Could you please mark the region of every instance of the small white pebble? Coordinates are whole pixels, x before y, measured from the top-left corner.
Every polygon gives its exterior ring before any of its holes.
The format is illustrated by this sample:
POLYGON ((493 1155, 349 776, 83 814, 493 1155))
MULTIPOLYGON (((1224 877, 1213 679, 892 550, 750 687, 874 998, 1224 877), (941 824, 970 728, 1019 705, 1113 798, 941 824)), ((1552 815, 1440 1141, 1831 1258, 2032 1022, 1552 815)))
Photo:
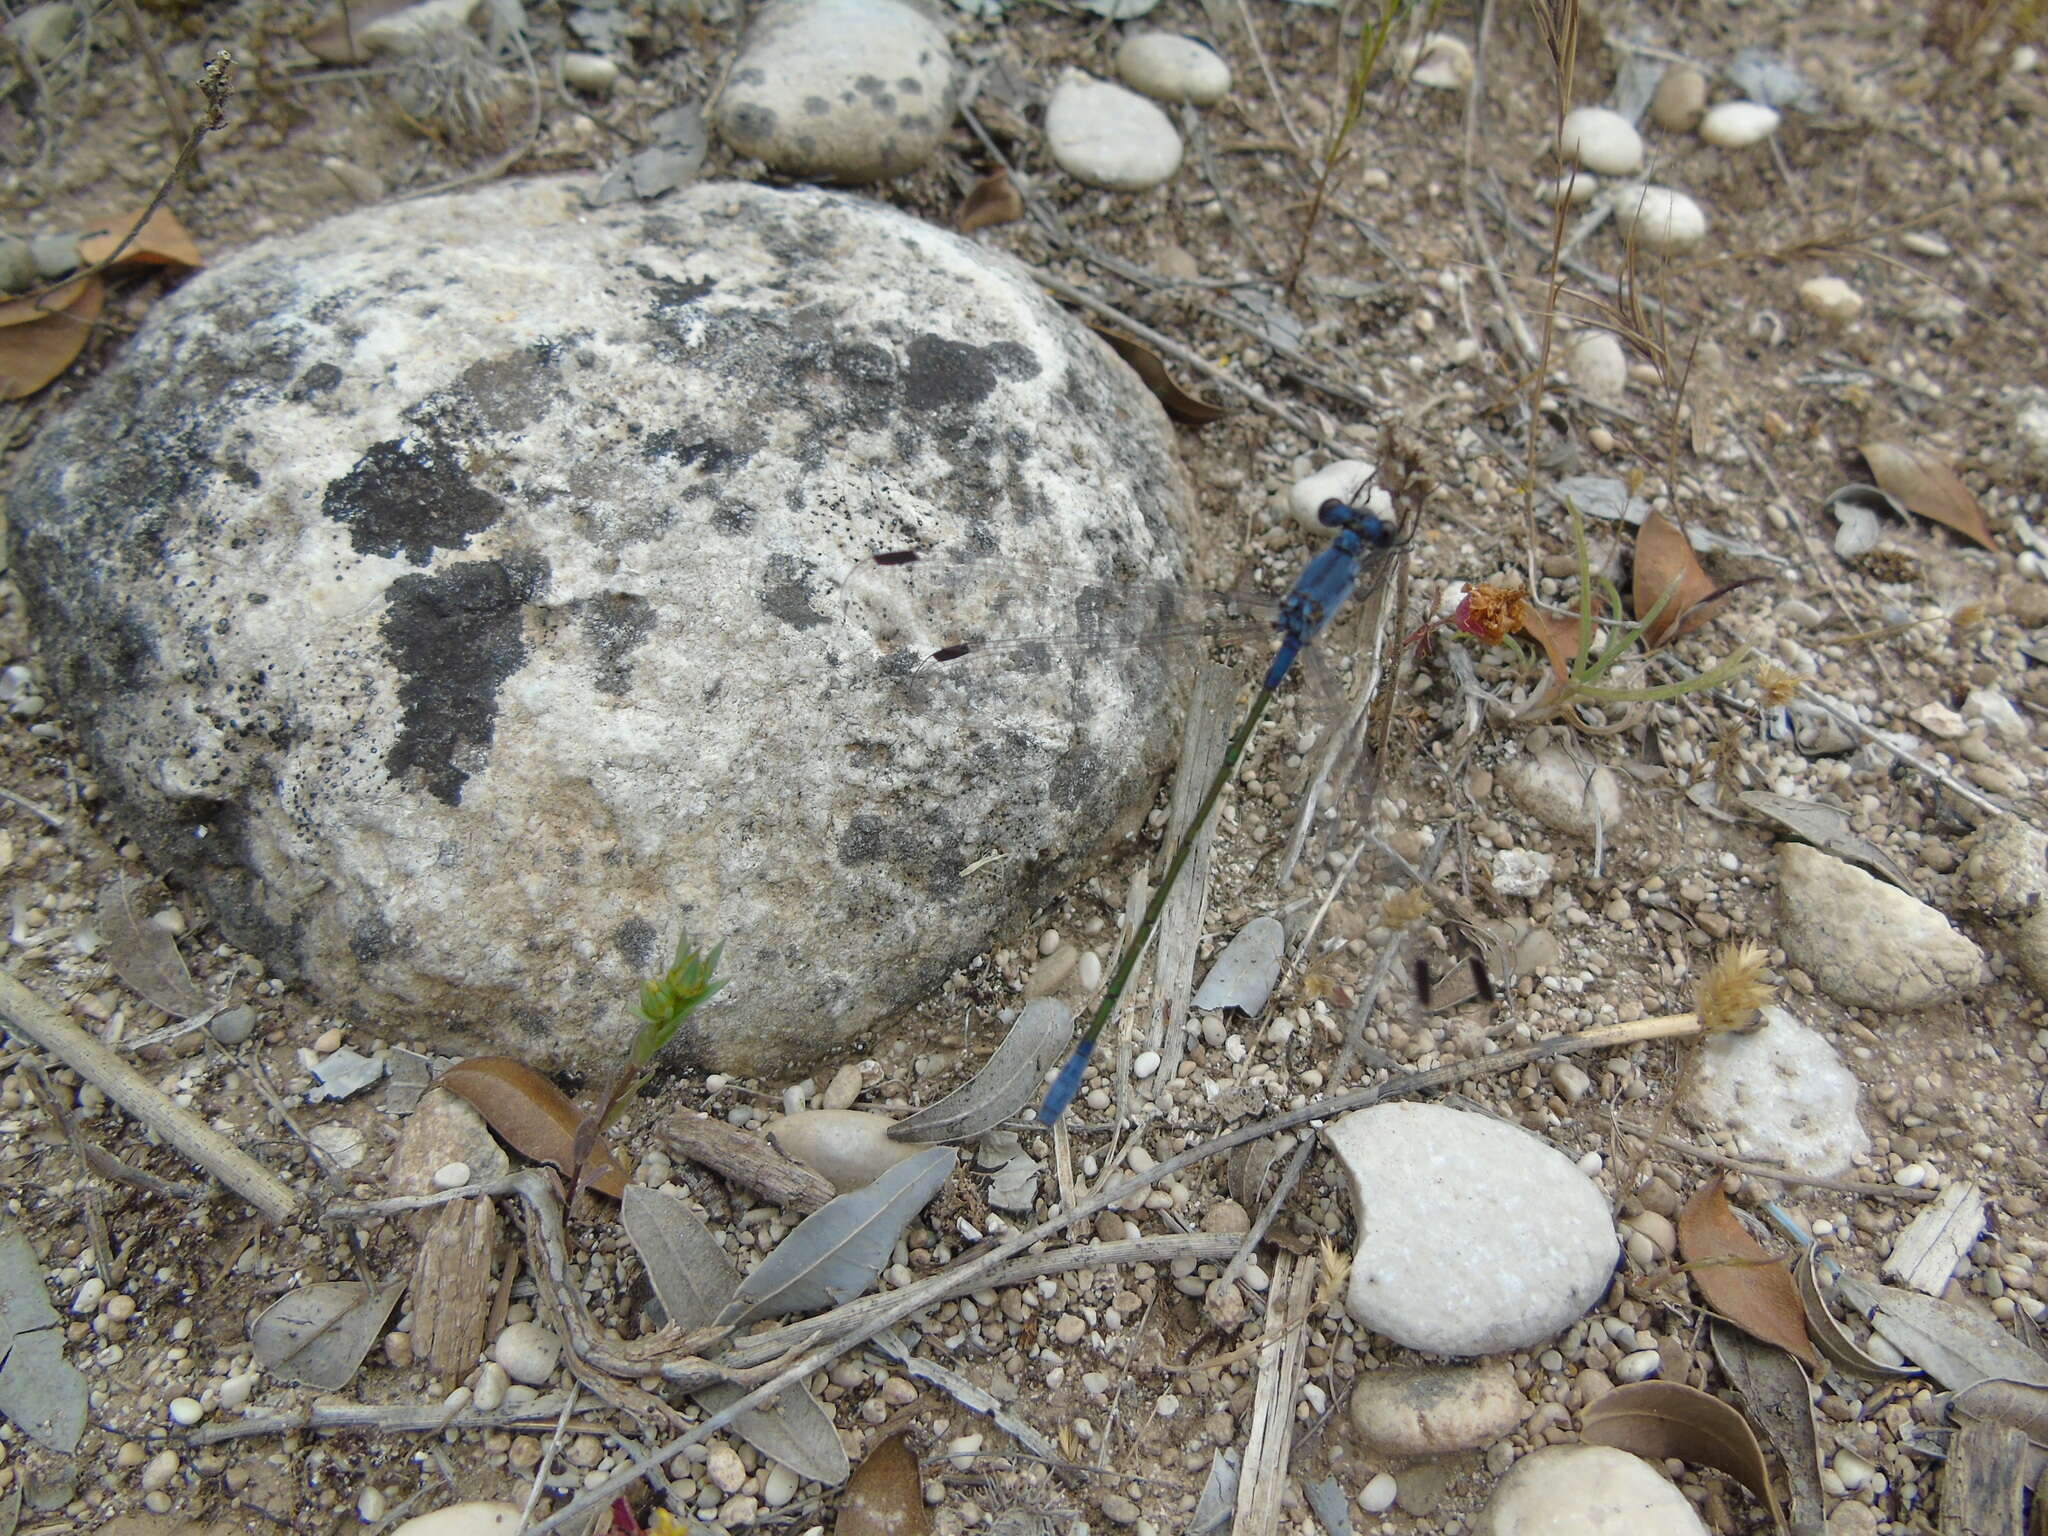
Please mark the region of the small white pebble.
POLYGON ((975 1460, 983 1445, 984 1437, 979 1432, 951 1439, 947 1444, 945 1453, 950 1459, 955 1470, 964 1473, 973 1470, 975 1460))
POLYGON ((1645 186, 1625 189, 1615 198, 1614 213, 1618 228, 1641 247, 1652 252, 1679 253, 1698 245, 1705 238, 1706 218, 1698 203, 1684 194, 1663 187, 1645 186))
POLYGON ((1798 295, 1803 307, 1820 319, 1834 326, 1846 326, 1858 318, 1863 310, 1865 301, 1857 290, 1841 279, 1829 275, 1806 280, 1799 286, 1798 295))
POLYGON ((788 1502, 798 1490, 799 1482, 797 1474, 789 1468, 779 1463, 772 1463, 763 1479, 761 1500, 768 1508, 779 1508, 788 1502))
POLYGON ((177 1452, 167 1449, 158 1453, 148 1462, 141 1475, 140 1484, 146 1494, 164 1489, 178 1474, 180 1463, 177 1452))
POLYGON ((1704 114, 1697 128, 1698 135, 1708 143, 1720 148, 1743 148, 1762 142, 1774 132, 1780 121, 1780 113, 1758 102, 1733 101, 1716 105, 1704 114))
POLYGON ((1397 1480, 1390 1473, 1382 1472, 1374 1476, 1358 1494, 1358 1503, 1364 1512, 1375 1515, 1383 1513, 1392 1507, 1398 1494, 1397 1480))
POLYGON ((1147 1050, 1140 1053, 1133 1063, 1133 1074, 1135 1078, 1142 1081, 1151 1077, 1160 1067, 1162 1060, 1161 1054, 1155 1050, 1147 1050))
POLYGON ((440 1166, 432 1176, 432 1183, 437 1190, 448 1190, 462 1187, 470 1182, 471 1170, 466 1162, 457 1161, 440 1166))
POLYGON ((564 81, 573 88, 592 94, 607 94, 619 79, 620 67, 610 59, 593 53, 571 52, 562 55, 560 61, 564 81))
POLYGON ((722 1442, 710 1448, 706 1464, 707 1475, 720 1492, 728 1496, 736 1494, 746 1480, 746 1470, 737 1452, 728 1444, 722 1442))
POLYGON ((1084 994, 1093 993, 1101 984, 1103 977, 1103 963, 1101 958, 1094 950, 1082 951, 1075 973, 1076 982, 1084 994))
POLYGON ((74 1315, 85 1316, 98 1310, 106 1289, 104 1282, 94 1275, 85 1281, 74 1296, 69 1309, 74 1315))
POLYGON ((230 1410, 239 1409, 250 1401, 260 1380, 260 1374, 254 1370, 228 1377, 219 1390, 218 1402, 223 1409, 230 1410))
POLYGON ((1899 1186, 1909 1188, 1917 1187, 1926 1183, 1932 1171, 1927 1165, 1920 1163, 1911 1163, 1897 1170, 1893 1177, 1894 1183, 1899 1186))
POLYGON ((1602 174, 1629 175, 1642 167, 1644 152, 1641 136, 1625 116, 1606 108, 1581 107, 1567 114, 1558 133, 1558 153, 1565 159, 1602 174))
POLYGON ((197 1399, 185 1395, 174 1399, 169 1403, 168 1413, 172 1421, 183 1427, 191 1427, 199 1423, 204 1416, 204 1409, 197 1399))
POLYGON ((388 1500, 381 1490, 373 1485, 362 1488, 357 1500, 357 1509, 360 1520, 365 1524, 374 1524, 382 1520, 388 1511, 388 1500))
POLYGON ((1039 953, 1043 956, 1050 956, 1058 950, 1061 940, 1058 930, 1049 928, 1042 933, 1039 942, 1039 953))
MULTIPOLYGON (((120 1322, 126 1321, 134 1315, 137 1309, 137 1304, 132 1297, 124 1293, 116 1293, 105 1301, 104 1312, 111 1321, 120 1322)), ((180 1318, 181 1323, 189 1320, 180 1318)))
POLYGON ((473 1391, 473 1404, 479 1412, 491 1412, 503 1405, 510 1383, 509 1376, 503 1365, 493 1360, 485 1363, 479 1371, 473 1391))
POLYGON ((345 1040, 345 1034, 342 1028, 337 1026, 327 1030, 317 1037, 312 1047, 314 1052, 323 1056, 340 1049, 345 1040))
POLYGON ((1661 1371, 1661 1355, 1656 1349, 1644 1349, 1628 1353, 1615 1363, 1612 1376, 1616 1382, 1625 1384, 1646 1381, 1661 1371))
POLYGON ((535 1386, 544 1385, 554 1372, 560 1355, 561 1341, 544 1326, 530 1321, 508 1325, 493 1344, 493 1356, 513 1381, 535 1386))

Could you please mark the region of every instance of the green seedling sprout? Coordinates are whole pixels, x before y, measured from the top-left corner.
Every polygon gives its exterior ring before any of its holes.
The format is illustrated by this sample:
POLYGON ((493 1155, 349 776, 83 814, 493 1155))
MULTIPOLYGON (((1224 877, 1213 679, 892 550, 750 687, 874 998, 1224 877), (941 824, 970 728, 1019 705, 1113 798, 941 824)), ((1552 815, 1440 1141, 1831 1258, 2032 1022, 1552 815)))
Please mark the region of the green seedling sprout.
POLYGON ((627 1062, 615 1076, 601 1108, 580 1122, 575 1140, 576 1192, 581 1193, 586 1165, 600 1138, 622 1111, 649 1065, 671 1042, 688 1016, 727 984, 713 977, 722 954, 723 940, 706 952, 698 950, 685 930, 679 934, 673 965, 660 977, 644 983, 634 1013, 642 1021, 631 1043, 627 1062))

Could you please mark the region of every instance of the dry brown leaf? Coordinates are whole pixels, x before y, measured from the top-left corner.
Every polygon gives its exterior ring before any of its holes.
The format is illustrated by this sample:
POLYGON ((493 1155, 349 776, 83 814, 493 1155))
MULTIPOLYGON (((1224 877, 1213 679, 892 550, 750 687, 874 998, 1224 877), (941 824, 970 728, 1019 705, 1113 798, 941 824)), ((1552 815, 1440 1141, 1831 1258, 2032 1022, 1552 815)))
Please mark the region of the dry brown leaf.
POLYGON ((840 1499, 833 1536, 924 1536, 929 1527, 918 1462, 901 1432, 875 1446, 851 1476, 840 1499))
POLYGON ((1568 679, 1572 665, 1579 658, 1581 645, 1581 626, 1577 618, 1538 612, 1532 608, 1523 613, 1520 622, 1520 631, 1536 640, 1548 657, 1557 683, 1562 686, 1568 679))
POLYGON ((1877 485, 1912 511, 1948 527, 1988 549, 1997 550, 1983 508, 1945 460, 1929 450, 1894 441, 1874 440, 1859 447, 1877 485))
POLYGON ((1988 1420, 2020 1431, 2036 1444, 2048 1447, 2048 1388, 2037 1384, 2003 1379, 1985 1379, 1954 1394, 1950 1407, 1952 1416, 1988 1420))
POLYGON ((0 320, 6 328, 0 331, 0 399, 20 399, 36 392, 62 374, 83 349, 104 304, 105 288, 99 277, 87 277, 48 297, 69 297, 63 310, 13 322, 0 320))
POLYGON ((1785 1261, 1770 1255, 1740 1222, 1722 1190, 1722 1178, 1718 1175, 1699 1190, 1682 1211, 1677 1224, 1679 1251, 1709 1307, 1754 1337, 1787 1350, 1814 1371, 1822 1364, 1806 1331, 1803 1308, 1785 1261))
POLYGON ((36 296, 0 301, 0 327, 10 327, 49 318, 66 311, 68 307, 79 299, 88 284, 89 279, 79 278, 50 291, 36 296))
POLYGON ((1714 616, 1707 603, 1718 595, 1683 531, 1661 512, 1652 512, 1645 518, 1634 545, 1633 613, 1639 623, 1655 609, 1657 614, 1644 631, 1645 642, 1655 648, 1700 628, 1714 616))
POLYGON ((128 213, 109 219, 103 228, 83 236, 78 242, 79 257, 89 266, 106 260, 120 248, 119 267, 129 263, 167 265, 196 269, 204 264, 202 255, 190 234, 167 208, 160 207, 149 213, 133 241, 121 247, 140 212, 128 213))
POLYGON ((1582 1437, 1586 1442, 1611 1446, 1653 1459, 1676 1458, 1717 1469, 1736 1479, 1771 1510, 1774 1523, 1783 1528, 1761 1448, 1749 1423, 1735 1407, 1710 1394, 1676 1382, 1648 1381, 1614 1388, 1582 1412, 1582 1437))
MULTIPOLYGON (((514 1058, 480 1057, 461 1061, 441 1078, 440 1085, 461 1096, 482 1115, 493 1131, 523 1156, 555 1167, 566 1179, 575 1177, 573 1152, 583 1113, 549 1078, 514 1058)), ((590 1161, 597 1172, 585 1181, 586 1186, 618 1199, 623 1193, 627 1177, 606 1142, 599 1138, 590 1161)))
POLYGON ((982 228, 1015 221, 1024 215, 1024 203, 1007 170, 1000 168, 976 184, 965 197, 956 220, 956 228, 963 233, 970 233, 982 228))
POLYGON ((1188 393, 1173 378, 1162 361, 1152 350, 1133 338, 1098 323, 1090 322, 1090 328, 1108 344, 1139 376, 1173 419, 1191 425, 1204 425, 1228 414, 1226 410, 1188 393))

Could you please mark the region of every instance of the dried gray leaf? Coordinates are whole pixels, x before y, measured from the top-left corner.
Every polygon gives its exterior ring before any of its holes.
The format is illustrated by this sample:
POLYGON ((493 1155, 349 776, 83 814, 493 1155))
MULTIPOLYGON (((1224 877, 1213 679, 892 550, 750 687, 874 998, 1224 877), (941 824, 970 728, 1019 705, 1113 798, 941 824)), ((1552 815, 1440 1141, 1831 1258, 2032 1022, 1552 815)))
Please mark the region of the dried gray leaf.
POLYGON ((1742 804, 1801 839, 1834 856, 1862 866, 1910 894, 1917 894, 1916 887, 1886 852, 1852 831, 1848 812, 1820 802, 1775 794, 1767 791, 1746 790, 1736 797, 1742 804))
POLYGON ((75 1450, 86 1426, 88 1389, 84 1376, 64 1357, 62 1332, 53 1327, 17 1334, 0 1369, 0 1412, 34 1440, 65 1455, 75 1450))
POLYGON ((2025 1348, 1987 1318, 1909 1290, 1874 1284, 1846 1273, 1837 1283, 1836 1292, 1870 1319, 1874 1327, 1944 1387, 1958 1392, 1987 1379, 2004 1379, 2048 1386, 2048 1362, 2025 1348))
POLYGON ((829 1309, 862 1295, 873 1284, 901 1232, 952 1174, 958 1156, 951 1148, 931 1147, 888 1169, 870 1184, 838 1197, 800 1223, 745 1280, 716 1321, 720 1326, 738 1326, 760 1317, 829 1309))
POLYGON ((1775 108, 1813 113, 1825 110, 1826 100, 1820 89, 1806 79, 1798 67, 1780 55, 1758 47, 1742 49, 1725 69, 1726 77, 1743 98, 1775 108))
POLYGON ((649 125, 652 142, 609 171, 596 191, 586 195, 590 206, 601 206, 630 199, 649 200, 694 180, 701 171, 708 152, 708 135, 701 102, 688 102, 657 115, 649 125))
POLYGON ((366 1088, 384 1076, 386 1063, 383 1058, 366 1057, 349 1047, 341 1047, 316 1063, 311 1070, 321 1086, 306 1095, 309 1102, 344 1099, 366 1088))
POLYGON ((1992 1421, 2020 1431, 2037 1445, 2048 1447, 2048 1386, 2002 1379, 1987 1379, 1955 1393, 1950 1402, 1950 1416, 1992 1421))
POLYGON ((1758 1339, 1718 1316, 1710 1320, 1710 1344, 1715 1359, 1734 1388, 1753 1427, 1778 1458, 1787 1478, 1791 1536, 1826 1536, 1826 1506, 1820 1473, 1818 1441, 1808 1380, 1802 1365, 1786 1350, 1758 1339))
POLYGON ((1209 1474, 1188 1527, 1188 1536, 1204 1536, 1223 1527, 1233 1517, 1241 1474, 1241 1454, 1235 1448, 1225 1448, 1214 1453, 1209 1474))
POLYGON ((106 946, 107 957, 116 975, 142 998, 174 1017, 185 1018, 202 1011, 205 1003, 177 949, 176 939, 167 930, 136 915, 126 881, 118 878, 104 893, 96 909, 95 924, 106 946))
POLYGON ((1318 1482, 1304 1484, 1302 1490, 1312 1510, 1328 1536, 1353 1536, 1353 1529, 1348 1512, 1348 1498, 1341 1484, 1333 1477, 1326 1477, 1318 1482))
POLYGON ((1839 1369, 1868 1380, 1910 1379, 1925 1374, 1916 1368, 1893 1366, 1868 1355, 1847 1333, 1829 1309, 1823 1296, 1816 1271, 1817 1248, 1809 1243, 1793 1267, 1794 1279, 1803 1305, 1809 1338, 1824 1357, 1839 1369))
POLYGON ((309 1284, 278 1299, 257 1318, 250 1328, 251 1343, 263 1367, 282 1379, 333 1392, 347 1385, 383 1331, 383 1327, 405 1286, 401 1282, 374 1288, 357 1280, 309 1284))
POLYGON ((1018 1214, 1028 1214, 1033 1210, 1043 1165, 1021 1150, 999 1169, 990 1183, 988 1198, 992 1208, 1018 1214))
MULTIPOLYGON (((622 1224, 647 1270, 651 1285, 672 1323, 689 1331, 708 1325, 733 1296, 739 1276, 709 1228, 681 1196, 635 1184, 627 1186, 622 1199, 622 1224)), ((851 1471, 831 1416, 800 1383, 770 1404, 738 1415, 730 1427, 763 1454, 789 1467, 801 1477, 837 1487, 851 1471)), ((694 1399, 715 1414, 745 1396, 747 1389, 727 1383, 694 1392, 694 1399)))
POLYGON ((708 1325, 731 1299, 738 1285, 738 1273, 706 1224, 680 1195, 635 1184, 624 1190, 621 1212, 623 1226, 646 1268, 652 1289, 673 1323, 689 1331, 708 1325))
POLYGON ((0 1381, 0 1412, 38 1442, 68 1455, 75 1448, 86 1424, 87 1388, 84 1376, 63 1357, 60 1318, 49 1300, 40 1263, 24 1235, 11 1228, 0 1234, 0 1381))
POLYGON ((1988 1206, 1975 1182, 1963 1181, 1949 1185, 1931 1205, 1925 1207, 1901 1235, 1879 1269, 1885 1277, 1934 1297, 1943 1294, 1961 1259, 1984 1231, 1988 1206))
POLYGON ((1585 475, 1568 477, 1555 483, 1546 493, 1561 506, 1575 505, 1582 516, 1640 526, 1652 508, 1646 499, 1632 496, 1622 480, 1608 476, 1585 475))
MULTIPOLYGON (((852 1470, 830 1413, 823 1407, 804 1385, 798 1382, 770 1403, 737 1416, 730 1429, 763 1454, 788 1467, 802 1478, 819 1482, 829 1488, 845 1483, 852 1470)), ((713 1414, 746 1396, 749 1389, 732 1383, 701 1389, 691 1395, 713 1414)))
POLYGON ((1066 1460, 1055 1446, 1008 1408, 997 1396, 943 1365, 915 1354, 893 1327, 876 1335, 870 1346, 898 1361, 909 1375, 933 1384, 970 1411, 986 1415, 1006 1434, 1049 1468, 1063 1468, 1066 1460))
POLYGON ((1045 1073, 1070 1048, 1073 1024, 1072 1011, 1055 998, 1043 997, 1028 1002, 995 1052, 971 1080, 939 1101, 893 1125, 886 1134, 897 1142, 932 1143, 972 1139, 998 1126, 1037 1096, 1045 1073))
POLYGON ((1207 1010, 1236 1008, 1251 1018, 1261 1013, 1279 976, 1285 949, 1285 930, 1277 919, 1261 916, 1246 924, 1217 958, 1192 1000, 1192 1007, 1207 1010))

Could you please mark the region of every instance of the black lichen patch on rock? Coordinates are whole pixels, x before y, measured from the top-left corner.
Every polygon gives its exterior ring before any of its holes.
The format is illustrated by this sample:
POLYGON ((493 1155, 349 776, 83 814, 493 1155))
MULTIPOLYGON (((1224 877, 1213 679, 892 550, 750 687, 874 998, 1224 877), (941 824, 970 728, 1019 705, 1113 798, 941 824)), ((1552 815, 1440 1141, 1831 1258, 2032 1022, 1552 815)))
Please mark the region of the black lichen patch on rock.
POLYGON ((349 528, 352 546, 358 553, 403 558, 415 565, 426 566, 437 551, 467 548, 472 538, 493 526, 503 513, 503 503, 470 479, 455 448, 424 436, 375 443, 355 466, 330 484, 322 507, 327 516, 349 528))
POLYGON ((460 805, 462 786, 481 763, 492 740, 500 685, 523 665, 529 653, 524 638, 524 606, 546 585, 546 565, 530 560, 468 562, 432 575, 407 575, 392 583, 381 633, 399 680, 398 694, 403 712, 397 739, 386 758, 386 769, 394 779, 414 774, 431 795, 450 806, 460 805))

